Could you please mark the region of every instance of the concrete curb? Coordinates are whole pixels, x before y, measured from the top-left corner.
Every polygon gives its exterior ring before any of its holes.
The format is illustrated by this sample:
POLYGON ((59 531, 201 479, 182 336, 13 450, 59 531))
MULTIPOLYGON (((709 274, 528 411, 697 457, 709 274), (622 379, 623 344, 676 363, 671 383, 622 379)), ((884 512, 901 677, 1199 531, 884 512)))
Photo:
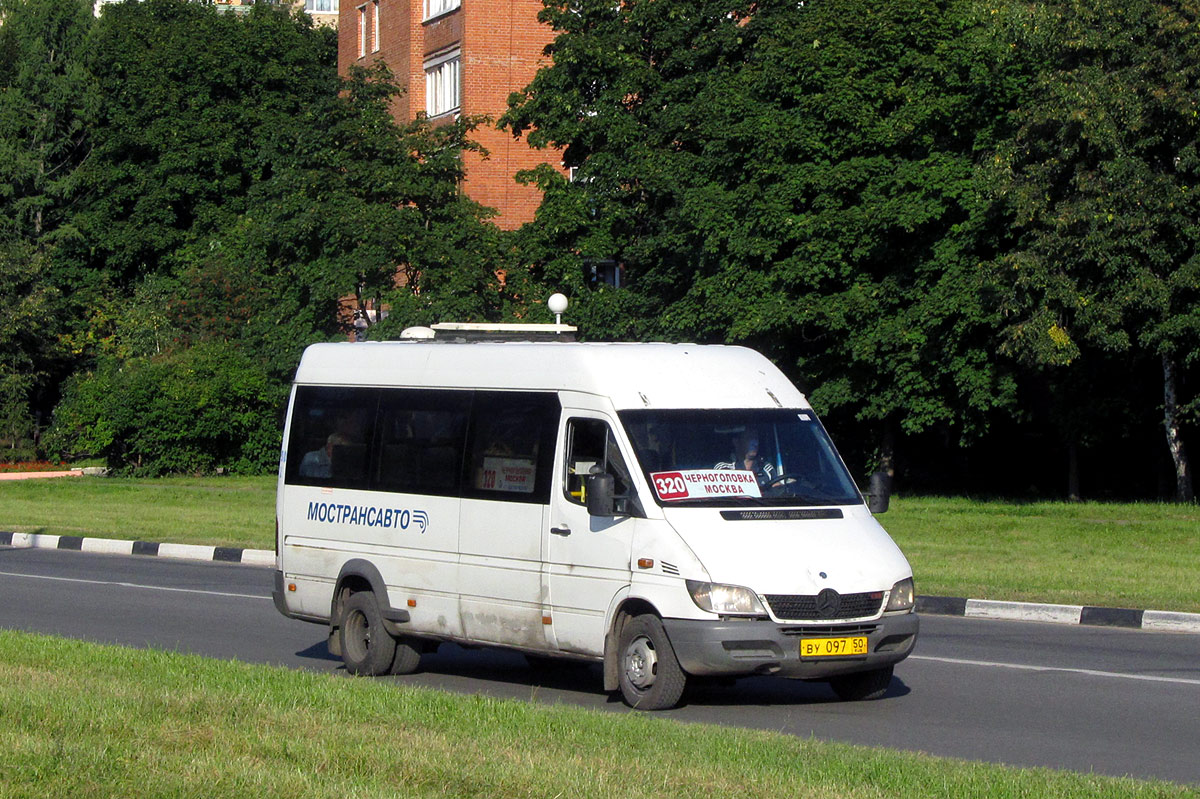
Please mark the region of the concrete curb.
POLYGON ((46 548, 108 554, 153 556, 188 560, 213 561, 270 567, 275 565, 275 552, 268 550, 247 549, 202 545, 178 544, 69 536, 7 532, 0 532, 0 546, 10 546, 16 548, 46 548))
POLYGON ((950 597, 918 596, 916 609, 920 613, 935 615, 948 615, 978 618, 1027 621, 1079 625, 1118 627, 1134 629, 1200 634, 1200 614, 1151 610, 1001 601, 950 597))
MULTIPOLYGON (((1200 614, 1165 611, 1018 602, 935 596, 917 596, 916 610, 924 614, 1079 625, 1105 626, 1158 631, 1200 634, 1200 614)), ((227 562, 273 568, 276 554, 270 550, 263 550, 39 534, 0 532, 0 546, 19 548, 46 548, 107 554, 152 556, 190 560, 227 562)))
POLYGON ((85 471, 81 469, 66 470, 49 472, 0 472, 0 481, 53 478, 72 477, 80 477, 84 475, 85 471))

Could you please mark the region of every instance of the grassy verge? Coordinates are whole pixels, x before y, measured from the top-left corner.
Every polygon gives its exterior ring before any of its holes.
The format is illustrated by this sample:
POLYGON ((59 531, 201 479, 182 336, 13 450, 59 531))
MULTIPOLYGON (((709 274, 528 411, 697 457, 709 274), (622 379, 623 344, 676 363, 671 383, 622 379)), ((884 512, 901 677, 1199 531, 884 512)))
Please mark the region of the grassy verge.
MULTIPOLYGON (((881 520, 912 562, 920 594, 1200 612, 1200 595, 1194 591, 1195 575, 1200 573, 1200 507, 1153 504, 1027 503, 941 498, 897 498, 881 520)), ((0 482, 0 530, 5 530, 269 549, 273 548, 275 478, 270 477, 138 480, 87 478, 0 482)))
POLYGON ((275 477, 254 477, 117 479, 87 477, 7 481, 0 484, 0 530, 9 531, 268 549, 273 549, 275 477))
POLYGON ((1200 507, 1156 504, 982 502, 955 498, 897 499, 881 520, 912 563, 919 594, 1200 612, 1200 599, 1195 590, 1196 575, 1200 573, 1200 507))
POLYGON ((921 755, 802 740, 778 734, 674 723, 639 714, 613 714, 401 687, 381 680, 356 680, 158 652, 148 652, 0 631, 0 716, 0 796, 293 797, 623 797, 717 796, 866 799, 881 797, 1120 797, 1197 797, 1196 791, 1176 785, 960 762, 921 755))

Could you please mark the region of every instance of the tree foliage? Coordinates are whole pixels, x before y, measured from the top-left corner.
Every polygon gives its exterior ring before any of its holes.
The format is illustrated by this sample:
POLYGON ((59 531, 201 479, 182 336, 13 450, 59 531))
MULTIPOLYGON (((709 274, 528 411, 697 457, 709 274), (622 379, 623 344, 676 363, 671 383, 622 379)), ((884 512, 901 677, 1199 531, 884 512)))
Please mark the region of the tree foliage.
POLYGON ((1010 215, 1019 237, 997 262, 996 281, 1005 288, 1005 348, 1019 358, 1041 365, 1063 365, 1096 350, 1162 362, 1166 432, 1177 469, 1179 497, 1192 498, 1181 427, 1194 417, 1198 400, 1181 396, 1187 370, 1200 364, 1200 4, 1193 2, 1070 2, 1022 12, 1007 32, 1014 46, 1035 52, 1042 67, 1016 117, 1014 134, 999 147, 992 165, 996 197, 1010 215))
POLYGON ((308 295, 304 303, 321 311, 328 326, 337 320, 338 300, 354 296, 357 308, 391 306, 392 327, 451 318, 484 318, 496 314, 499 291, 495 271, 501 262, 498 232, 485 223, 487 212, 462 194, 462 150, 478 148, 468 140, 476 120, 464 118, 435 126, 423 117, 402 126, 392 117, 389 102, 400 91, 385 64, 368 69, 352 68, 340 92, 309 108, 296 124, 277 130, 277 157, 270 177, 255 187, 244 222, 254 258, 274 271, 285 271, 308 295))
POLYGON ((82 197, 80 174, 89 153, 88 128, 96 113, 98 98, 95 82, 83 64, 83 46, 93 21, 90 4, 75 0, 5 0, 0 3, 0 179, 0 437, 14 450, 29 452, 38 439, 38 414, 55 394, 54 380, 62 375, 63 353, 57 342, 59 294, 52 285, 52 267, 62 244, 77 237, 73 216, 82 197))
POLYGON ((80 191, 80 169, 90 151, 89 127, 97 113, 99 97, 94 79, 84 64, 85 42, 93 23, 91 4, 82 0, 3 0, 0 4, 0 154, 0 237, 39 243, 69 225, 80 191))
POLYGON ((179 0, 149 0, 108 5, 97 23, 88 62, 106 100, 94 132, 95 152, 88 182, 93 200, 83 221, 102 267, 124 286, 147 274, 170 272, 178 249, 234 222, 246 209, 249 190, 270 175, 273 153, 264 146, 277 130, 337 91, 332 33, 291 16, 283 7, 256 4, 248 15, 220 14, 211 6, 179 0))
POLYGON ((496 314, 501 241, 482 209, 462 196, 460 151, 470 146, 471 119, 437 127, 422 119, 406 126, 395 123, 388 106, 398 90, 386 67, 353 71, 344 81, 335 74, 333 34, 277 7, 255 6, 247 16, 219 15, 214 8, 180 0, 151 0, 106 8, 93 34, 88 64, 97 76, 103 102, 87 176, 92 200, 76 218, 89 246, 57 274, 63 283, 94 285, 86 304, 86 321, 69 341, 94 362, 67 384, 51 439, 59 448, 103 453, 114 467, 137 474, 272 467, 278 441, 263 443, 278 424, 276 406, 304 346, 347 331, 346 297, 392 308, 392 325, 449 315, 476 318, 496 314), (220 433, 217 406, 224 395, 229 406, 228 432, 220 433), (195 398, 182 396, 188 381, 195 382, 195 398))
POLYGON ((168 473, 205 473, 221 468, 233 473, 256 473, 270 469, 277 463, 281 438, 279 422, 286 398, 286 386, 270 377, 257 362, 232 345, 210 342, 152 358, 103 359, 95 370, 72 377, 58 411, 50 445, 61 452, 103 455, 112 469, 133 476, 156 476, 168 473))
POLYGON ((553 186, 539 222, 547 239, 582 259, 608 257, 624 264, 631 298, 623 305, 641 310, 643 335, 752 343, 794 370, 820 408, 849 410, 858 418, 915 433, 939 425, 968 437, 986 425, 989 411, 1014 403, 1014 380, 993 357, 995 313, 987 304, 979 265, 994 247, 976 182, 976 154, 994 135, 994 120, 1005 98, 992 93, 988 58, 972 2, 828 0, 819 3, 635 2, 548 3, 542 17, 562 32, 549 48, 555 63, 512 99, 504 123, 534 144, 563 146, 565 164, 578 170, 574 184, 553 186))
POLYGON ((280 7, 258 3, 243 17, 184 0, 147 0, 106 6, 98 20, 81 0, 0 0, 0 439, 36 442, 39 420, 65 391, 53 439, 68 450, 101 452, 126 471, 270 468, 278 399, 304 344, 347 335, 351 310, 391 310, 370 337, 445 319, 548 318, 542 302, 553 289, 572 295, 571 317, 589 337, 744 342, 772 355, 837 423, 856 419, 888 461, 894 436, 953 447, 1027 423, 1073 451, 1144 434, 1146 417, 1161 414, 1184 497, 1185 436, 1195 428, 1200 337, 1200 265, 1196 257, 1200 51, 1198 0, 1030 4, 971 0, 548 0, 540 17, 557 30, 551 65, 513 97, 501 123, 533 144, 561 147, 572 180, 546 166, 523 175, 545 192, 536 221, 509 236, 462 192, 462 156, 480 119, 397 124, 389 110, 398 88, 384 65, 337 76, 335 35, 280 7), (1134 375, 1161 374, 1160 406, 1141 385, 1109 387, 1134 375), (597 277, 615 266, 620 288, 597 277))
POLYGON ((38 391, 44 389, 49 365, 54 362, 53 317, 51 313, 56 293, 42 280, 44 257, 25 241, 0 242, 0 343, 0 441, 5 441, 13 451, 35 437, 34 420, 31 414, 31 401, 38 391))

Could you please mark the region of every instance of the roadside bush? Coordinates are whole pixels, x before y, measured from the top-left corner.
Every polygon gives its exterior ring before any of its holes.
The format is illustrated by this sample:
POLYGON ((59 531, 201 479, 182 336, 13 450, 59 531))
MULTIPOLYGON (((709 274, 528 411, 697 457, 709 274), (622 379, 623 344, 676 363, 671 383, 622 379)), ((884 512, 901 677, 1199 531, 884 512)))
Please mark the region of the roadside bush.
POLYGON ((173 473, 204 474, 221 468, 232 473, 253 474, 273 470, 279 458, 281 412, 288 388, 268 377, 264 368, 225 342, 211 342, 156 357, 104 361, 92 372, 78 375, 69 381, 47 440, 48 449, 70 456, 99 455, 118 473, 134 476, 154 476, 173 473))

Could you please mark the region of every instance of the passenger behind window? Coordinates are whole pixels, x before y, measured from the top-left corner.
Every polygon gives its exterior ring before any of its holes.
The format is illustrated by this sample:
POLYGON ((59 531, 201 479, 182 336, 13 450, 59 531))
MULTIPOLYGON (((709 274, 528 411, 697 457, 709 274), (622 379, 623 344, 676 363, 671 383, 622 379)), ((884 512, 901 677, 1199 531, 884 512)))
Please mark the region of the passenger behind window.
POLYGON ((299 468, 299 474, 304 477, 323 478, 330 478, 332 474, 332 465, 334 449, 338 447, 350 445, 351 441, 345 436, 336 432, 329 435, 324 446, 305 454, 299 468))

